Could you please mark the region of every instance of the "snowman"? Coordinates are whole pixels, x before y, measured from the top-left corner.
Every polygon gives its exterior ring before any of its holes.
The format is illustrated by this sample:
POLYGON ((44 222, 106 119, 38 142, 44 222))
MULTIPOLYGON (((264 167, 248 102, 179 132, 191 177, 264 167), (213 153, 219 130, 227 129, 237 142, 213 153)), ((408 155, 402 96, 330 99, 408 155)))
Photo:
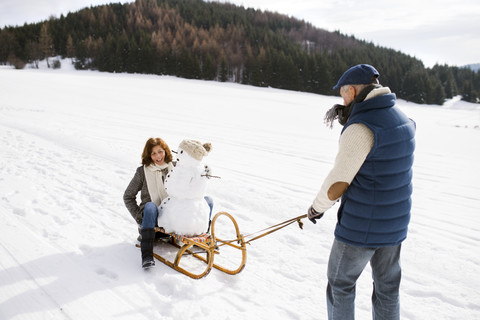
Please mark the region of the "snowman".
POLYGON ((165 189, 169 196, 159 205, 158 226, 163 227, 167 233, 175 233, 187 236, 192 236, 202 234, 208 230, 211 209, 204 198, 206 189, 207 181, 210 175, 210 170, 208 166, 203 166, 201 162, 204 156, 208 155, 212 145, 208 143, 203 144, 195 140, 183 140, 180 144, 177 150, 177 158, 176 165, 167 176, 164 182, 165 189))

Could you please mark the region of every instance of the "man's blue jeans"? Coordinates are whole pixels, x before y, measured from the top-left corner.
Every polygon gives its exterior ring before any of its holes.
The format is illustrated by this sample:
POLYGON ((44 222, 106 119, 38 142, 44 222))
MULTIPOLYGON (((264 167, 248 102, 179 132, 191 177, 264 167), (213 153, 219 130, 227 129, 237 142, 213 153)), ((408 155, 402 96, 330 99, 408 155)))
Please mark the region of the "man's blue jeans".
POLYGON ((328 278, 327 295, 328 320, 353 320, 355 317, 355 294, 356 282, 369 261, 370 262, 373 280, 372 308, 373 320, 397 320, 400 318, 399 303, 399 289, 401 278, 401 272, 400 259, 401 245, 390 247, 368 248, 352 246, 342 242, 334 240, 330 255, 327 274, 328 278))
MULTIPOLYGON (((142 229, 148 229, 155 228, 156 224, 157 224, 158 210, 157 206, 152 202, 147 202, 144 208, 143 215, 142 225, 142 229)), ((208 205, 209 205, 210 209, 210 210, 209 216, 211 220, 211 216, 213 208, 213 200, 210 196, 205 196, 204 198, 208 205)))

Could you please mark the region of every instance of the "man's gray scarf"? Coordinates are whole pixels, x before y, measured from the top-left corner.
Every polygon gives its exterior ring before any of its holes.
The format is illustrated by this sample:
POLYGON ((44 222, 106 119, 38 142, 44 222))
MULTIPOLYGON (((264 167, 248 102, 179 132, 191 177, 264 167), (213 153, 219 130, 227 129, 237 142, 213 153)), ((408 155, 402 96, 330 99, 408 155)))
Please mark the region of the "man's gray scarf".
POLYGON ((357 95, 353 101, 346 106, 338 104, 336 104, 331 108, 327 111, 324 117, 324 122, 327 127, 333 128, 333 123, 337 118, 339 123, 343 126, 345 125, 349 118, 355 104, 364 101, 368 94, 373 90, 382 87, 381 85, 377 84, 373 84, 366 87, 357 95))

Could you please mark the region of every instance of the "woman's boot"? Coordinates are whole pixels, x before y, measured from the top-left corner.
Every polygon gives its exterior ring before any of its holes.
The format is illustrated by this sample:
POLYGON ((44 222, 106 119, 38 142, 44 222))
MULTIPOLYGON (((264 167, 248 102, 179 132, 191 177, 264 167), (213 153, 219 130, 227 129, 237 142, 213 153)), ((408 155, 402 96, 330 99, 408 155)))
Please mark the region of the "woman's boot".
POLYGON ((142 266, 143 268, 147 268, 151 267, 155 265, 155 263, 153 255, 153 250, 155 235, 155 231, 154 227, 149 229, 142 229, 141 232, 141 246, 142 262, 142 266))

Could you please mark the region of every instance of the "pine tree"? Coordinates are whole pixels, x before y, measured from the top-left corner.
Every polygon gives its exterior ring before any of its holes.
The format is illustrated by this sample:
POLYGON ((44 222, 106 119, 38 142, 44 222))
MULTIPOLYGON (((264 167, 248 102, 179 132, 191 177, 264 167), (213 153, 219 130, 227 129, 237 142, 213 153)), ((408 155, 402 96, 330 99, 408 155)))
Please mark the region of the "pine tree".
POLYGON ((222 82, 226 82, 228 79, 228 72, 226 60, 224 56, 222 56, 220 70, 220 81, 222 82))
POLYGON ((69 33, 67 40, 66 47, 66 53, 67 57, 72 58, 74 57, 75 52, 75 48, 72 37, 69 33))
POLYGON ((42 58, 45 58, 47 62, 47 65, 50 69, 50 66, 48 58, 54 56, 55 54, 53 43, 53 41, 48 31, 48 23, 44 23, 46 24, 43 24, 41 29, 39 41, 39 45, 42 56, 42 58))

